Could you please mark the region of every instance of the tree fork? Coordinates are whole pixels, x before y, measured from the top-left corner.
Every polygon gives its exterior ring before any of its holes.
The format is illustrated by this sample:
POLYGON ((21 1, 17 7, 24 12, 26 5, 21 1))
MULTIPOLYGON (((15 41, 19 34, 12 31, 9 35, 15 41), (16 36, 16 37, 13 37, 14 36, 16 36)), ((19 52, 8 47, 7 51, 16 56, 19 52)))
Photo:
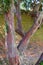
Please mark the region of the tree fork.
POLYGON ((42 22, 43 16, 43 12, 41 13, 40 14, 37 19, 34 23, 33 25, 23 38, 20 42, 18 46, 17 47, 18 49, 22 54, 23 50, 24 52, 27 47, 29 42, 29 41, 34 33, 35 33, 41 24, 42 22))

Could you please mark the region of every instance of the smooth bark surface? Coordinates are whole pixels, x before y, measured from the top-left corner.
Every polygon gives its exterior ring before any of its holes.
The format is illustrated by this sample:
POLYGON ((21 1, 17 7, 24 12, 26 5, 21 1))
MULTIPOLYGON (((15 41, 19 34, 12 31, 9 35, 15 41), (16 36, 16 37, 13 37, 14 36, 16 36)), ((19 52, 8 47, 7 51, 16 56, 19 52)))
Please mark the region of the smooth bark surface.
POLYGON ((29 41, 34 33, 35 33, 40 25, 41 25, 43 16, 43 12, 42 11, 36 20, 31 28, 26 34, 20 42, 17 48, 18 48, 20 52, 26 51, 24 50, 27 48, 29 41))
POLYGON ((14 4, 13 0, 12 1, 11 7, 10 11, 4 14, 5 16, 5 20, 7 32, 6 39, 6 43, 5 43, 7 46, 7 54, 9 61, 10 65, 18 65, 19 62, 18 57, 18 51, 16 47, 15 36, 14 23, 14 10, 13 12, 14 8, 14 4))
POLYGON ((23 32, 22 27, 22 23, 21 16, 20 5, 20 1, 18 0, 15 6, 16 7, 16 11, 17 23, 17 30, 19 30, 19 32, 23 33, 21 32, 23 32))

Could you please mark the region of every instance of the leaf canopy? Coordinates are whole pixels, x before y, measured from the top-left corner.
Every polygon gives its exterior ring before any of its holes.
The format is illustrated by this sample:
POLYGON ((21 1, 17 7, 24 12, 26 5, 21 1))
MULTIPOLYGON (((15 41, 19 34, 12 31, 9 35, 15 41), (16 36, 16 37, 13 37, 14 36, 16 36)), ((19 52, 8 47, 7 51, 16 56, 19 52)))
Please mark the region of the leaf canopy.
POLYGON ((1 10, 5 12, 9 11, 11 3, 11 0, 0 0, 0 9, 3 9, 1 10))

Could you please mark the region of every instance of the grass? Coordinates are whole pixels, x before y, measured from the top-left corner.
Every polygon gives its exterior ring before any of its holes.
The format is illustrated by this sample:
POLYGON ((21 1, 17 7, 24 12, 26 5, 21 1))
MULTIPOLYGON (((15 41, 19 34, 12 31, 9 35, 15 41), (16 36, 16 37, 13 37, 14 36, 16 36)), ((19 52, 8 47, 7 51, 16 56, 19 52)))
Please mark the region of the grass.
POLYGON ((31 39, 31 41, 43 41, 43 25, 41 25, 41 26, 36 32, 31 39))
POLYGON ((5 34, 4 29, 4 24, 5 24, 4 20, 4 16, 2 15, 0 15, 0 40, 3 35, 3 38, 5 34))
MULTIPOLYGON (((29 30, 33 23, 33 20, 29 15, 25 14, 27 15, 23 14, 21 16, 22 20, 21 24, 22 22, 22 27, 25 33, 26 32, 29 30)), ((14 17, 15 21, 15 26, 18 26, 16 25, 17 21, 16 16, 14 17)))
POLYGON ((41 61, 39 65, 43 65, 43 61, 41 61))

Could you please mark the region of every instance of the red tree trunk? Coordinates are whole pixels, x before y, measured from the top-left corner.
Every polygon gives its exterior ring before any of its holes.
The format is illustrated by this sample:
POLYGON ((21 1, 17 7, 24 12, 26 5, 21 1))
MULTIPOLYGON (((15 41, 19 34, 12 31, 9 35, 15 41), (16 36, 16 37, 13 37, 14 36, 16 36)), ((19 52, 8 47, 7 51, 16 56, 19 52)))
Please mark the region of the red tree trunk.
POLYGON ((18 51, 16 47, 15 39, 15 35, 14 32, 15 34, 14 25, 14 13, 13 8, 14 10, 14 3, 13 5, 14 1, 11 6, 11 7, 10 11, 4 14, 5 16, 6 26, 7 24, 6 29, 7 29, 7 33, 6 37, 7 35, 6 39, 6 43, 5 43, 7 46, 7 51, 8 49, 7 54, 9 61, 10 65, 18 65, 19 61, 18 60, 18 51))
POLYGON ((21 14, 20 7, 20 1, 18 0, 15 6, 16 7, 16 11, 17 23, 17 27, 16 31, 23 36, 24 36, 22 26, 21 14))
POLYGON ((37 19, 34 23, 30 30, 29 30, 20 42, 17 48, 18 48, 20 52, 22 52, 27 48, 29 41, 32 36, 36 31, 42 22, 42 18, 43 18, 42 14, 40 14, 37 19))

